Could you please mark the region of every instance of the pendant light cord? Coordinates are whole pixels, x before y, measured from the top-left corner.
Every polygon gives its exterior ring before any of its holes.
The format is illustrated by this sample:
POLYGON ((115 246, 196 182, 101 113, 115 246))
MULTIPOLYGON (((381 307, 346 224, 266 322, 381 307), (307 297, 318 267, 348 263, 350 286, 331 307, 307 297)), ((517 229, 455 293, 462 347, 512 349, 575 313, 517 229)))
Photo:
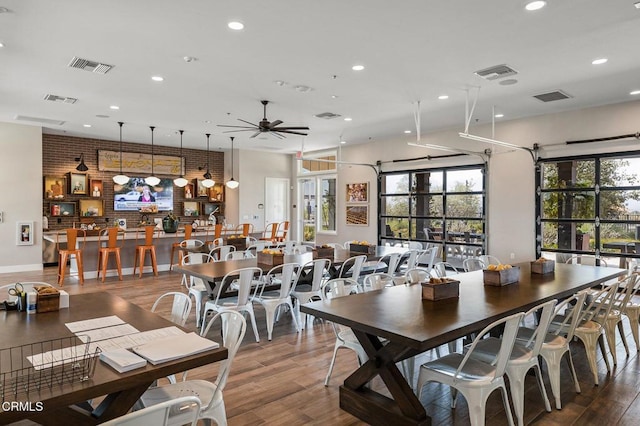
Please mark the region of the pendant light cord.
POLYGON ((122 175, 122 127, 124 123, 125 122, 118 122, 119 126, 119 130, 120 148, 120 175, 122 175))
POLYGON ((152 147, 152 158, 151 162, 152 170, 151 175, 154 176, 155 176, 154 171, 154 132, 155 126, 150 126, 151 131, 152 147))
POLYGON ((183 163, 182 165, 183 157, 183 136, 184 130, 179 130, 180 136, 180 176, 181 178, 184 177, 183 174, 183 163))

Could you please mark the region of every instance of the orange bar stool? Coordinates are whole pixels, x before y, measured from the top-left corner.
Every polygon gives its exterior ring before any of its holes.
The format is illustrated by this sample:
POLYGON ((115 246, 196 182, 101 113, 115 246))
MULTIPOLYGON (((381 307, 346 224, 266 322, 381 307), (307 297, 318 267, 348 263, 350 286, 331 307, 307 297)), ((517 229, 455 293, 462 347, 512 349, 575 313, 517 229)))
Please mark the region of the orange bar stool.
POLYGON ((58 274, 58 283, 61 287, 65 276, 66 266, 72 255, 74 256, 77 264, 78 276, 80 284, 84 285, 84 280, 82 256, 82 251, 86 242, 86 231, 74 228, 65 229, 67 248, 65 249, 60 248, 60 243, 59 238, 61 234, 56 235, 58 236, 57 246, 59 255, 58 274), (77 238, 81 236, 81 240, 77 238))
POLYGON ((221 238, 223 224, 216 224, 213 228, 214 232, 213 233, 213 237, 212 239, 208 238, 210 237, 209 232, 209 228, 207 228, 207 234, 205 240, 205 245, 207 245, 207 247, 213 248, 213 246, 217 246, 216 241, 220 241, 219 238, 221 238))
POLYGON ((276 234, 276 240, 279 242, 285 241, 287 237, 289 226, 289 221, 285 221, 278 224, 276 234))
POLYGON ((276 223, 272 223, 267 225, 260 240, 273 242, 276 241, 278 225, 280 224, 276 223))
POLYGON ((182 261, 183 255, 182 251, 180 249, 182 241, 191 239, 193 228, 191 224, 184 225, 184 236, 181 238, 176 235, 177 241, 173 243, 171 248, 170 267, 171 271, 174 263, 175 250, 178 250, 179 259, 178 260, 178 265, 182 265, 182 261))
POLYGON ((156 229, 155 225, 144 226, 144 242, 140 245, 142 229, 139 229, 136 233, 136 242, 137 240, 135 255, 133 275, 135 275, 137 265, 140 269, 139 276, 141 279, 143 272, 145 258, 148 251, 150 253, 151 263, 154 275, 158 276, 157 268, 157 264, 155 246, 153 243, 156 233, 156 229))
POLYGON ((253 233, 253 224, 249 223, 242 223, 244 224, 239 224, 236 228, 236 233, 240 233, 241 235, 248 236, 252 233, 253 233))
POLYGON ((121 249, 124 244, 124 238, 125 234, 123 230, 117 227, 113 227, 104 230, 100 233, 98 243, 98 258, 97 279, 100 279, 100 273, 102 270, 102 282, 105 281, 106 272, 110 255, 114 253, 119 279, 121 281, 123 280, 121 262, 121 249))

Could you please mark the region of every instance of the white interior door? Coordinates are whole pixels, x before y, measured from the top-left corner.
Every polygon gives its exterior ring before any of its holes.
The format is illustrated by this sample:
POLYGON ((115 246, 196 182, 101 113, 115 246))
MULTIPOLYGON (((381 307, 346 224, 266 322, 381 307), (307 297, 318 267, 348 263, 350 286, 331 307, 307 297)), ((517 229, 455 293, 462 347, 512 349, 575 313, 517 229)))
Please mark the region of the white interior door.
POLYGON ((290 182, 288 178, 275 178, 265 177, 265 226, 271 223, 276 222, 289 221, 289 208, 290 200, 289 192, 290 182))

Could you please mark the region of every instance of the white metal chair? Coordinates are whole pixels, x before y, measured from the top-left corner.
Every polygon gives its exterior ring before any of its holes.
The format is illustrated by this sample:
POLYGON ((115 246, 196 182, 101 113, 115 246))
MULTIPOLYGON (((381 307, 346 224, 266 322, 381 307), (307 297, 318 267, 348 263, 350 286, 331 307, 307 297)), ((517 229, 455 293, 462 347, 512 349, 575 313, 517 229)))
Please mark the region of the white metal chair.
POLYGON ((320 290, 325 276, 331 264, 330 260, 326 259, 317 259, 304 265, 302 271, 312 267, 312 280, 310 286, 300 286, 298 282, 296 284, 291 292, 291 296, 296 299, 295 307, 299 325, 301 329, 304 329, 307 318, 307 314, 304 314, 304 322, 301 318, 300 305, 308 302, 315 298, 316 300, 321 298, 320 290))
POLYGON ((463 260, 463 268, 465 272, 470 272, 484 269, 486 265, 479 259, 477 258, 468 258, 463 260))
MULTIPOLYGON (((342 326, 339 324, 332 323, 333 328, 336 335, 336 340, 333 354, 328 373, 325 379, 325 386, 329 386, 329 381, 334 367, 338 349, 345 348, 352 350, 357 354, 360 365, 368 360, 366 353, 358 341, 353 332, 350 328, 342 326)), ((347 296, 358 290, 358 286, 356 281, 350 278, 337 278, 328 281, 322 285, 320 292, 321 297, 324 302, 337 298, 347 296)))
MULTIPOLYGON (((539 353, 545 361, 555 402, 556 408, 561 410, 560 387, 560 363, 564 355, 567 354, 567 360, 577 394, 581 392, 568 343, 573 339, 577 324, 580 320, 582 307, 586 298, 588 291, 584 290, 564 300, 555 307, 553 318, 539 353)), ((526 345, 534 337, 535 329, 527 327, 519 327, 516 341, 526 345)))
MULTIPOLYGON (((532 320, 535 314, 541 310, 538 325, 533 331, 530 338, 526 341, 516 341, 509 357, 505 371, 508 378, 516 417, 519 426, 523 425, 525 383, 525 378, 528 372, 533 368, 536 376, 538 386, 547 412, 551 412, 551 408, 541 374, 538 357, 546 336, 553 315, 557 300, 552 300, 545 303, 538 305, 526 312, 521 322, 521 327, 526 327, 525 321, 528 319, 532 320)), ((502 339, 495 337, 488 337, 478 342, 473 353, 472 357, 490 364, 494 362, 500 349, 502 339)))
POLYGON ((367 259, 367 255, 357 255, 349 258, 343 262, 338 273, 338 277, 343 278, 352 278, 355 282, 359 282, 361 272, 364 264, 367 259))
POLYGON ((388 286, 394 286, 393 278, 390 274, 384 273, 375 273, 364 276, 363 285, 365 291, 380 290, 388 286))
POLYGON ((407 270, 415 268, 417 261, 418 257, 422 252, 422 250, 410 249, 401 255, 398 266, 396 272, 404 274, 407 270))
MULTIPOLYGON (((190 276, 188 280, 186 274, 183 274, 182 283, 188 290, 188 295, 194 297, 196 312, 196 327, 201 327, 201 315, 203 307, 203 302, 208 296, 208 290, 202 278, 190 276)), ((215 260, 211 255, 204 253, 189 253, 183 257, 182 261, 184 265, 194 264, 198 264, 210 262, 214 262, 215 260)))
MULTIPOLYGON (((594 256, 590 255, 573 255, 564 262, 567 264, 578 264, 582 265, 595 266, 598 259, 594 256)), ((604 259, 600 258, 600 266, 608 266, 607 262, 604 259)))
POLYGON ((218 287, 218 291, 215 299, 206 301, 203 316, 203 331, 206 320, 206 316, 209 311, 217 312, 234 311, 243 312, 247 312, 250 318, 256 341, 259 342, 259 338, 251 296, 252 284, 254 280, 260 281, 262 276, 262 269, 255 267, 249 267, 235 270, 228 273, 224 276, 218 287), (224 297, 221 301, 221 293, 237 278, 238 296, 231 298, 224 297))
POLYGON ((429 270, 422 268, 418 267, 414 268, 408 270, 405 274, 404 278, 405 284, 411 285, 415 284, 429 280, 430 276, 429 270))
POLYGON ((326 246, 330 246, 336 249, 336 248, 344 250, 345 248, 346 247, 342 244, 338 243, 327 243, 323 244, 326 246))
POLYGON ((300 328, 293 308, 291 297, 291 292, 298 280, 301 270, 300 265, 296 263, 287 263, 273 267, 264 277, 259 290, 256 290, 256 294, 253 301, 262 305, 265 310, 266 316, 266 323, 268 335, 268 341, 272 340, 272 333, 274 324, 276 320, 276 312, 278 308, 284 305, 288 307, 297 331, 299 332, 300 328), (265 291, 265 286, 272 284, 277 280, 280 284, 280 290, 273 292, 265 291))
MULTIPOLYGON (((628 318, 633 337, 636 345, 637 351, 640 351, 640 341, 639 337, 640 331, 640 305, 636 296, 640 296, 640 278, 636 280, 636 288, 633 292, 631 297, 628 301, 626 306, 621 312, 628 318)), ((628 275, 634 275, 638 278, 640 274, 640 267, 635 259, 628 263, 628 275)))
POLYGON ((234 311, 224 311, 215 315, 201 334, 203 337, 207 335, 213 323, 220 317, 222 324, 223 346, 228 349, 228 358, 222 362, 216 381, 212 383, 204 380, 189 380, 174 384, 153 388, 145 392, 140 399, 143 406, 148 407, 184 395, 196 396, 200 399, 202 406, 198 418, 214 420, 218 425, 227 426, 226 411, 223 396, 223 392, 234 358, 246 332, 246 322, 241 313, 234 311))
POLYGON ((453 273, 454 275, 459 273, 458 269, 456 268, 451 264, 447 262, 438 262, 433 265, 433 270, 438 278, 442 278, 445 277, 450 274, 446 273, 449 271, 453 273))
MULTIPOLYGON (((247 256, 247 252, 245 251, 231 251, 225 255, 223 260, 227 261, 230 260, 240 260, 248 258, 247 256)), ((251 256, 250 252, 248 256, 251 256)))
POLYGON ((424 248, 421 242, 413 241, 408 241, 407 246, 410 249, 424 250, 422 249, 424 248))
POLYGON ((100 424, 104 426, 138 426, 143 425, 166 426, 183 425, 187 424, 195 426, 198 420, 201 406, 200 398, 194 396, 186 396, 167 400, 152 406, 136 411, 127 414, 100 424))
POLYGON ((166 298, 173 296, 171 308, 171 315, 170 320, 174 323, 183 326, 185 325, 192 308, 192 303, 189 295, 179 292, 167 292, 157 298, 151 309, 151 312, 156 312, 161 302, 166 298))
POLYGON ((418 256, 416 262, 416 266, 423 267, 430 271, 433 267, 436 255, 438 251, 438 247, 431 247, 422 251, 418 256))
POLYGON ((232 245, 221 245, 213 248, 209 253, 216 261, 220 261, 225 259, 228 253, 233 252, 231 251, 236 251, 236 247, 232 245))
POLYGON ((500 389, 509 425, 513 426, 513 420, 503 376, 515 341, 519 323, 525 313, 519 313, 498 320, 488 326, 476 337, 465 355, 458 353, 453 353, 421 365, 417 384, 418 395, 421 396, 422 389, 427 382, 438 382, 450 386, 464 395, 469 407, 469 415, 472 426, 484 425, 486 400, 495 389, 500 389), (474 352, 481 339, 493 328, 504 325, 504 331, 497 357, 493 363, 487 363, 473 357, 474 352))
POLYGON ((397 271, 399 263, 401 257, 401 253, 391 253, 384 256, 379 260, 375 270, 385 272, 391 275, 397 271))
POLYGON ((485 254, 478 256, 478 260, 479 259, 483 262, 485 266, 487 266, 491 264, 499 265, 502 263, 501 262, 496 256, 485 254))

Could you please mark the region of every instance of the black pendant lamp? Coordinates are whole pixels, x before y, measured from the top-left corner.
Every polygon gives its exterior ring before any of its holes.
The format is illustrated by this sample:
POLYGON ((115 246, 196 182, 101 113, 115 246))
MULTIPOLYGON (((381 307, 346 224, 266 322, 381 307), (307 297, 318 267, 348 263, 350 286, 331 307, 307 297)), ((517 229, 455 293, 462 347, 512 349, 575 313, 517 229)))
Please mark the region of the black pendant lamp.
POLYGON ((209 163, 209 142, 210 134, 208 133, 206 134, 207 140, 207 168, 206 173, 202 176, 205 178, 202 182, 202 185, 206 188, 210 188, 214 186, 216 181, 212 180, 209 168, 210 164, 209 163))

